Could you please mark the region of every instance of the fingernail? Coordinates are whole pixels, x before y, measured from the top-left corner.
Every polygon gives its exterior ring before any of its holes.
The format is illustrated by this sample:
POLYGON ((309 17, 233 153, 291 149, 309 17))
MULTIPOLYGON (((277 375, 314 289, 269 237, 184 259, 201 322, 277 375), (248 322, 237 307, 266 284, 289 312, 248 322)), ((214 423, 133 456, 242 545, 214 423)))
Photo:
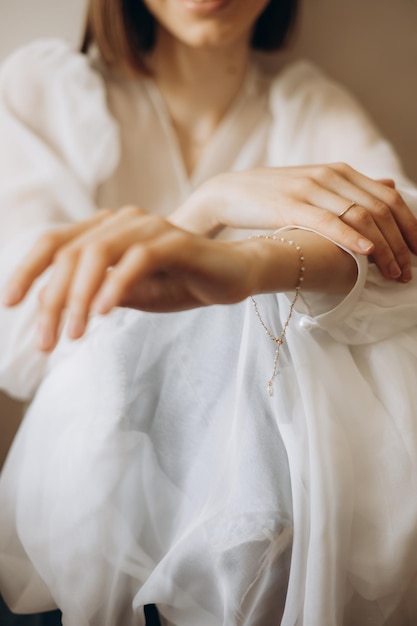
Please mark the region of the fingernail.
POLYGON ((83 333, 85 329, 85 323, 82 317, 76 314, 70 314, 67 331, 69 336, 74 339, 79 338, 83 333))
POLYGON ((37 348, 43 351, 49 350, 53 347, 54 341, 54 337, 52 332, 49 326, 40 324, 38 327, 36 335, 36 344, 37 348))
POLYGON ((404 267, 401 274, 401 282, 409 282, 412 278, 412 270, 410 265, 408 265, 404 267))
POLYGON ((362 238, 358 240, 358 244, 361 250, 362 250, 365 252, 370 252, 373 248, 373 243, 368 240, 362 238))
POLYGON ((2 303, 6 306, 10 306, 18 302, 23 296, 23 292, 22 288, 17 285, 13 284, 6 287, 3 292, 2 297, 2 303))
POLYGON ((398 264, 394 261, 392 261, 389 266, 388 271, 390 277, 393 278, 399 278, 402 274, 401 270, 398 264))
POLYGON ((92 311, 97 314, 106 314, 111 310, 114 305, 112 296, 110 292, 104 289, 102 293, 98 295, 92 306, 92 311))

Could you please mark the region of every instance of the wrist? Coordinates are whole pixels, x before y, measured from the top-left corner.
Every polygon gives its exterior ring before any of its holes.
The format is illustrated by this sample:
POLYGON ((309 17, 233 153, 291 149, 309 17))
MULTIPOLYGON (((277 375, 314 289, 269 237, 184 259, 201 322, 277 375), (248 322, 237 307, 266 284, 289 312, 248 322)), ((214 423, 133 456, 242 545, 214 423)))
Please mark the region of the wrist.
POLYGON ((185 202, 169 216, 168 220, 175 225, 180 227, 190 232, 210 237, 214 237, 223 227, 223 225, 218 218, 221 199, 216 179, 211 179, 203 184, 189 196, 185 202))
POLYGON ((300 277, 300 261, 302 253, 300 248, 290 237, 286 238, 279 236, 259 236, 255 235, 244 242, 246 252, 248 256, 249 275, 248 280, 252 289, 251 294, 272 293, 286 291, 291 291, 297 287, 300 277))

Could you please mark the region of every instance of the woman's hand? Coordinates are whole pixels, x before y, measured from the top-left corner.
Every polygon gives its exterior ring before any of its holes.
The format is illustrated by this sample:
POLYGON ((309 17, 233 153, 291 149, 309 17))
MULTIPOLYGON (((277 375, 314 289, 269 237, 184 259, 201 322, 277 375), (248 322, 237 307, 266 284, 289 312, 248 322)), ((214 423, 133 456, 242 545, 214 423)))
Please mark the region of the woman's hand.
POLYGON ((137 208, 129 207, 112 214, 104 212, 85 222, 50 231, 42 236, 9 281, 3 301, 8 306, 14 306, 22 300, 34 282, 49 266, 53 266, 45 287, 40 292, 37 331, 37 347, 44 351, 50 351, 56 344, 64 311, 68 310, 68 333, 71 338, 79 338, 84 333, 90 312, 105 314, 118 305, 150 311, 175 311, 213 304, 228 304, 240 301, 257 290, 253 259, 253 247, 237 242, 222 242, 213 240, 182 230, 160 217, 152 216, 137 208))
POLYGON ((289 225, 310 227, 354 252, 371 256, 384 277, 407 282, 411 279, 411 262, 410 251, 417 254, 417 220, 396 190, 392 180, 376 181, 361 174, 344 163, 335 164, 304 167, 265 168, 222 174, 203 184, 170 218, 173 223, 200 234, 213 235, 224 227, 273 230, 289 225), (353 202, 355 203, 341 218, 337 217, 353 202))

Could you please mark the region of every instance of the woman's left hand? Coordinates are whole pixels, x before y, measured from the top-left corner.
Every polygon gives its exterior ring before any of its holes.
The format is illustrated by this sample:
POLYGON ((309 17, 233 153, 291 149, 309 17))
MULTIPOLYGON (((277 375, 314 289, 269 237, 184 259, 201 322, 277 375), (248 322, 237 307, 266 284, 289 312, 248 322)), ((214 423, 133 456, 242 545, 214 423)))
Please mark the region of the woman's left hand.
POLYGON ((103 213, 88 221, 47 232, 42 236, 10 279, 4 297, 4 305, 13 306, 22 301, 38 276, 52 265, 51 273, 39 297, 39 311, 37 327, 37 348, 48 352, 56 345, 65 309, 68 310, 68 335, 74 339, 83 335, 91 312, 105 314, 116 306, 127 306, 148 311, 175 311, 213 304, 230 304, 244 299, 257 289, 252 257, 246 251, 251 247, 238 242, 223 242, 210 239, 180 229, 161 217, 152 216, 137 208, 127 207, 113 214, 103 213))

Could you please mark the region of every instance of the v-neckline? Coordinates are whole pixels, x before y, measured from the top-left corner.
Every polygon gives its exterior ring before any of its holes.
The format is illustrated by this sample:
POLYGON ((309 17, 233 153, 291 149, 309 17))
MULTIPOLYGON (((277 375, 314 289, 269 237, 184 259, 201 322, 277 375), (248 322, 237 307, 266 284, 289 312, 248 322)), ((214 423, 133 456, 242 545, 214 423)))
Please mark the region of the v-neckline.
POLYGON ((255 85, 256 71, 253 63, 249 63, 243 82, 238 92, 203 151, 191 174, 188 173, 177 135, 173 126, 167 105, 155 80, 149 79, 144 81, 147 90, 168 141, 167 141, 177 178, 182 189, 189 192, 209 177, 209 170, 216 161, 215 156, 216 151, 224 145, 230 126, 230 120, 236 116, 245 103, 247 95, 253 90, 255 85))

